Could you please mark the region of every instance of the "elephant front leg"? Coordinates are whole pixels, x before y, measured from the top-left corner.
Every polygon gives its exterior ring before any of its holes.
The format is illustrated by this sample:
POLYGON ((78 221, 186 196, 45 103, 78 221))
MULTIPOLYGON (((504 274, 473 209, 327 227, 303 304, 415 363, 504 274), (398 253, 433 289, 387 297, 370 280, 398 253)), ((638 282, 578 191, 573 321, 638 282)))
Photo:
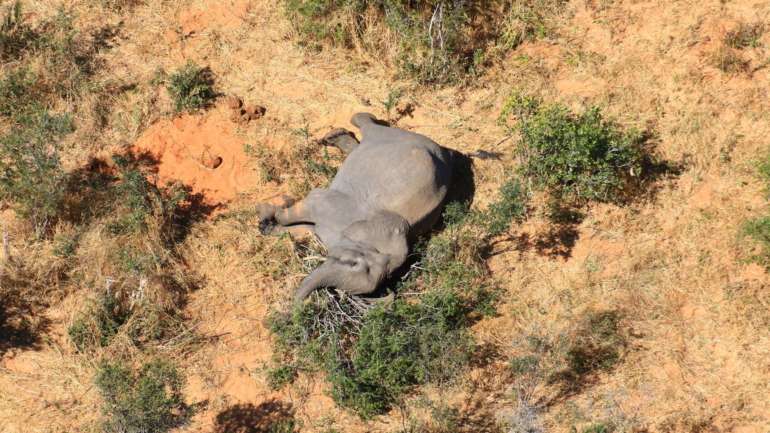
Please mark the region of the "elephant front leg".
POLYGON ((274 205, 261 205, 258 209, 260 216, 260 231, 264 234, 285 232, 285 228, 299 226, 306 228, 312 227, 315 223, 315 219, 312 215, 311 208, 308 204, 306 199, 286 208, 281 208, 274 205))
POLYGON ((280 198, 271 202, 261 203, 257 204, 256 208, 256 212, 260 221, 260 233, 267 234, 271 232, 276 223, 281 224, 278 220, 278 215, 282 213, 286 208, 292 206, 295 202, 293 198, 283 195, 280 198))

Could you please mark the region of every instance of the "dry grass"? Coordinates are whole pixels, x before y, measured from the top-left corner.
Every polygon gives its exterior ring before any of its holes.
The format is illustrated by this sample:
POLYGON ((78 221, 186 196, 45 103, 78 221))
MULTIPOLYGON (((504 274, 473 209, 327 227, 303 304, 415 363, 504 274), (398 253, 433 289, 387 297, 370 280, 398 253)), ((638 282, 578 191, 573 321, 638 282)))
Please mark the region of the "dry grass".
MULTIPOLYGON (((118 36, 95 54, 98 65, 82 94, 68 90, 50 100, 52 110, 73 112, 77 130, 62 149, 66 168, 84 167, 91 155, 105 157, 133 143, 152 122, 171 113, 173 105, 162 85, 153 84, 157 70, 172 71, 190 61, 212 68, 218 90, 266 105, 268 116, 239 130, 245 141, 260 149, 252 166, 273 167, 277 178, 289 171, 293 178, 259 184, 258 198, 299 193, 322 178, 294 184, 306 165, 294 151, 304 141, 293 130, 314 138, 337 126, 347 127, 350 114, 363 109, 387 116, 384 104, 393 88, 400 88, 416 109, 397 123, 464 152, 499 152, 502 159, 475 159, 476 204, 482 207, 494 199, 517 142, 495 123, 507 95, 516 87, 577 110, 596 104, 625 126, 654 131, 653 142, 662 159, 683 167, 680 173, 659 179, 653 192, 628 206, 593 205, 579 224, 552 226, 536 198, 531 219, 495 241, 487 264, 506 291, 496 317, 479 321, 473 330, 490 355, 449 388, 425 388, 410 398, 408 407, 367 423, 334 406, 321 379, 304 373, 284 391, 271 390, 265 374, 272 359, 271 338, 263 322, 271 306, 283 303, 317 257, 313 250, 284 238, 261 237, 248 199, 235 204, 223 215, 194 223, 184 242, 170 250, 171 259, 150 274, 186 280, 193 269, 198 285, 179 303, 150 275, 150 300, 182 307, 187 326, 205 339, 196 345, 158 346, 156 351, 178 363, 187 377, 186 398, 199 411, 182 431, 211 431, 219 415, 247 405, 268 409, 251 416, 270 416, 267 401, 292 402, 300 431, 392 432, 422 423, 436 430, 487 431, 483 419, 557 432, 582 431, 601 424, 623 431, 681 432, 710 431, 766 431, 770 426, 770 377, 765 367, 770 346, 767 276, 763 267, 745 262, 753 247, 739 236, 743 221, 765 213, 767 196, 755 174, 755 161, 766 154, 770 105, 767 90, 768 35, 747 27, 724 42, 726 33, 743 28, 723 22, 758 23, 770 13, 765 2, 746 0, 721 3, 568 2, 564 22, 548 22, 554 29, 546 42, 524 42, 466 87, 425 90, 407 81, 393 81, 389 62, 350 60, 345 51, 306 52, 285 37, 293 31, 275 2, 259 0, 134 2, 73 2, 74 26, 90 40, 103 25, 115 27, 118 36), (612 367, 592 369, 573 384, 551 379, 569 364, 570 342, 599 347, 594 334, 580 333, 592 313, 617 310, 624 342, 612 367), (514 374, 509 361, 535 355, 545 369, 537 374, 514 374), (749 65, 734 73, 712 57, 723 46, 749 65)), ((58 224, 50 239, 34 241, 8 211, 3 216, 15 264, 4 266, 2 296, 21 297, 33 319, 26 324, 16 312, 10 327, 32 330, 34 344, 0 348, 0 423, 9 431, 82 431, 97 423, 98 394, 92 386, 95 357, 76 354, 65 331, 87 299, 94 298, 118 269, 113 252, 127 244, 153 255, 168 249, 157 232, 129 240, 111 237, 100 220, 84 230, 69 223, 58 224), (71 255, 56 256, 53 250, 65 251, 71 238, 79 239, 71 255)), ((122 357, 140 363, 146 355, 123 337, 96 357, 122 357)), ((50 1, 26 1, 31 24, 56 16, 50 1)), ((128 293, 139 287, 139 276, 127 272, 120 283, 128 293)), ((34 71, 43 71, 46 64, 29 52, 34 71)), ((15 65, 2 63, 0 74, 5 76, 15 65)))

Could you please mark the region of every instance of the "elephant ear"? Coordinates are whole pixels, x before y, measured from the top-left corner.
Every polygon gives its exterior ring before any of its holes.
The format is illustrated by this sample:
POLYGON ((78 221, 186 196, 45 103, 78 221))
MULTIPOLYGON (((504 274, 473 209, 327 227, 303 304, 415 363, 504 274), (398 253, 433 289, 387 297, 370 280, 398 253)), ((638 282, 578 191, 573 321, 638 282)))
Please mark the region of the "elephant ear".
POLYGON ((348 240, 359 245, 364 245, 388 256, 388 272, 392 272, 405 262, 408 252, 408 243, 407 238, 409 230, 409 223, 399 215, 388 212, 382 212, 369 219, 357 221, 352 224, 343 231, 343 236, 348 240))
POLYGON ((326 261, 303 280, 295 295, 295 301, 300 302, 318 288, 331 287, 356 295, 373 293, 388 273, 388 256, 368 248, 355 248, 347 247, 330 250, 326 261))

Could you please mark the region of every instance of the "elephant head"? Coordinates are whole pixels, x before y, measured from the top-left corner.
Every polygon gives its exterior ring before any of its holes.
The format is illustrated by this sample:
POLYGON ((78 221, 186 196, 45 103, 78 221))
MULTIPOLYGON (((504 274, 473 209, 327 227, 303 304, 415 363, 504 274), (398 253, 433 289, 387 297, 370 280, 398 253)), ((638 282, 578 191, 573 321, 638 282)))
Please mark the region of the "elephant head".
POLYGON ((372 293, 376 290, 379 284, 406 261, 408 250, 407 238, 409 226, 404 218, 389 212, 380 212, 371 218, 355 222, 343 231, 343 236, 339 244, 330 246, 327 260, 303 280, 296 293, 295 300, 302 301, 316 289, 322 287, 332 287, 356 295, 372 293))

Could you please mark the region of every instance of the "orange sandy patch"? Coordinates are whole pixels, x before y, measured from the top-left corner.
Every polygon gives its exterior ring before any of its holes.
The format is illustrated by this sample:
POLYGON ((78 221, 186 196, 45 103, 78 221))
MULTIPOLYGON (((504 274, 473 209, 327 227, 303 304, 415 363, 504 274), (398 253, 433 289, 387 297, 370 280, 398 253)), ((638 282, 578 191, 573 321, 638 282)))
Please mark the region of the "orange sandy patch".
POLYGON ((206 5, 195 8, 184 10, 180 13, 179 20, 183 34, 188 35, 211 28, 220 29, 230 29, 239 27, 243 22, 250 10, 251 6, 251 0, 231 0, 219 2, 214 6, 206 5))
POLYGON ((244 150, 244 140, 237 135, 234 124, 226 118, 224 112, 217 110, 204 115, 186 115, 170 120, 163 120, 150 127, 136 143, 133 150, 139 153, 148 153, 158 160, 158 174, 160 183, 167 184, 173 181, 179 181, 191 187, 193 193, 202 193, 209 204, 221 204, 229 202, 253 188, 259 180, 259 174, 250 166, 249 159, 244 150), (209 162, 221 157, 221 164, 214 169, 209 162))

